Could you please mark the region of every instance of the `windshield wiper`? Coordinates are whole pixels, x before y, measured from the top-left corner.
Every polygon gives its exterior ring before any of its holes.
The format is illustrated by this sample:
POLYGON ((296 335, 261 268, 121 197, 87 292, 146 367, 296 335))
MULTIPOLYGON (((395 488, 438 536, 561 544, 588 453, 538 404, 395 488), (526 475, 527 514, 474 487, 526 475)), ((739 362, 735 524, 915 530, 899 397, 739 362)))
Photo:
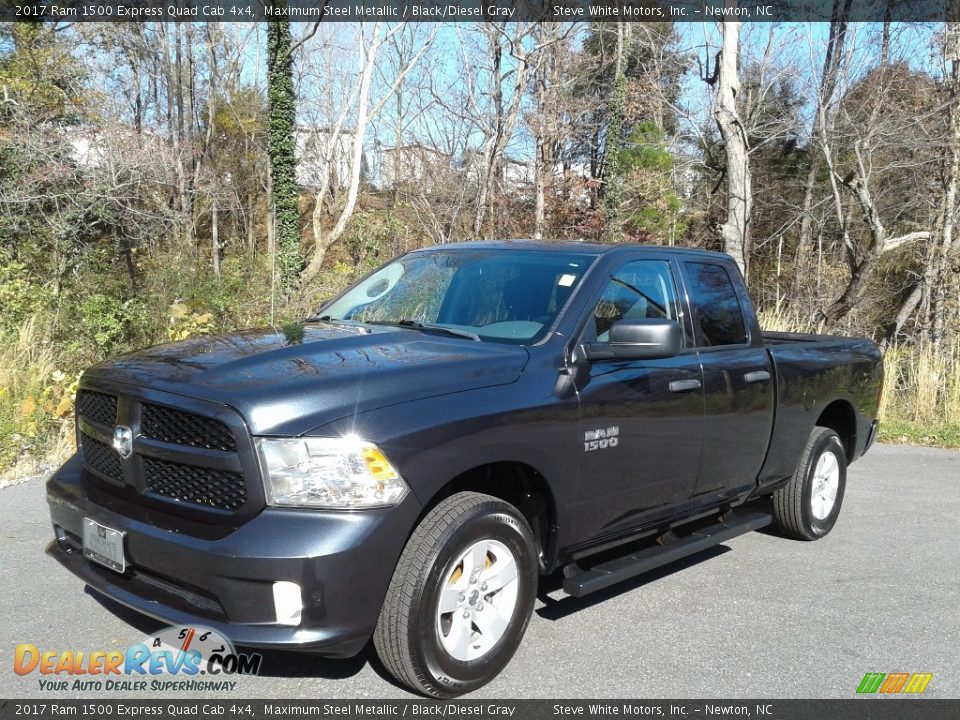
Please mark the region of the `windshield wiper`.
POLYGON ((346 319, 334 318, 329 315, 324 315, 320 316, 316 315, 306 317, 305 322, 322 322, 331 324, 335 324, 347 327, 358 327, 359 323, 356 321, 346 319))
POLYGON ((359 321, 346 319, 334 318, 328 315, 319 316, 314 315, 306 318, 305 322, 317 322, 329 324, 352 330, 362 334, 370 334, 372 330, 359 321))
POLYGON ((468 331, 432 324, 428 324, 413 320, 407 319, 402 319, 394 321, 370 320, 365 322, 372 325, 378 325, 395 326, 411 328, 427 332, 440 332, 454 336, 469 339, 475 341, 480 341, 480 337, 474 333, 468 331))

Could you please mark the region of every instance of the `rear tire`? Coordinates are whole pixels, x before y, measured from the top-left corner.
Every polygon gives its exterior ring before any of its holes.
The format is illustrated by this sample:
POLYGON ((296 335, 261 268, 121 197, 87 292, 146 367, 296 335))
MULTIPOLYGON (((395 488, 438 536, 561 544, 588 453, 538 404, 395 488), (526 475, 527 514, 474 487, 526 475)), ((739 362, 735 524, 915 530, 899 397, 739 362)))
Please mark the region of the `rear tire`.
POLYGON ((817 426, 813 431, 804 449, 798 467, 788 483, 773 494, 774 519, 779 530, 788 537, 810 541, 822 538, 830 532, 837 520, 845 492, 846 474, 846 451, 837 433, 831 429, 817 426))
POLYGON ((493 679, 509 663, 526 630, 534 607, 539 570, 535 541, 528 523, 515 507, 491 496, 466 491, 447 498, 430 511, 415 529, 402 554, 388 590, 373 639, 379 657, 392 676, 413 690, 433 697, 452 698, 475 690, 493 679))

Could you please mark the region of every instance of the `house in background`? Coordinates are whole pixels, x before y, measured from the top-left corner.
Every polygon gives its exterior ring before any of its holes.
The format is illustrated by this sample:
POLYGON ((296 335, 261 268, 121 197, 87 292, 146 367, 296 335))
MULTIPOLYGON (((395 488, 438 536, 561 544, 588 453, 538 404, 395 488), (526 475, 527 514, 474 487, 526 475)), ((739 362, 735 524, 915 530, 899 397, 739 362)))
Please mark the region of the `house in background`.
POLYGON ((106 141, 102 133, 92 129, 86 128, 69 133, 68 140, 70 147, 70 157, 80 170, 89 170, 101 167, 105 162, 107 150, 106 141))
POLYGON ((148 129, 138 132, 126 126, 116 124, 105 126, 50 126, 49 131, 58 135, 58 143, 74 167, 84 173, 91 174, 99 171, 116 172, 120 168, 138 168, 138 175, 142 175, 148 168, 169 167, 172 163, 171 152, 162 136, 148 129))
MULTIPOLYGON (((502 191, 518 193, 522 195, 528 195, 532 190, 534 182, 534 163, 521 160, 505 155, 498 164, 496 181, 502 191)), ((484 156, 482 151, 470 149, 464 153, 461 163, 465 171, 469 183, 477 183, 482 175, 484 156)))
POLYGON ((534 184, 535 174, 533 163, 520 160, 506 156, 503 159, 501 169, 501 178, 502 185, 505 189, 518 191, 531 188, 534 184))
POLYGON ((418 143, 398 146, 383 146, 378 148, 379 174, 378 186, 382 189, 393 188, 398 185, 413 183, 421 184, 426 192, 434 190, 440 179, 447 176, 453 165, 451 156, 447 153, 418 143))
MULTIPOLYGON (((294 130, 295 150, 297 161, 296 177, 299 186, 306 190, 315 190, 320 188, 326 178, 330 179, 331 187, 343 188, 347 186, 350 173, 350 155, 355 133, 351 130, 343 130, 335 137, 330 129, 318 126, 299 126, 294 130), (327 156, 331 143, 333 146, 328 167, 327 156)), ((369 176, 365 152, 361 160, 361 178, 369 176)))

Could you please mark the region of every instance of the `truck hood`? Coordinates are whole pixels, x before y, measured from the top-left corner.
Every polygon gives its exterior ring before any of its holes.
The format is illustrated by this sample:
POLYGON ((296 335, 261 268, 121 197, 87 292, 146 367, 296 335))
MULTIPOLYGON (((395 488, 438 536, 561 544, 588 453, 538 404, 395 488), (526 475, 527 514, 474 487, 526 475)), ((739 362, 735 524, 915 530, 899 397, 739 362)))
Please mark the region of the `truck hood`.
POLYGON ((200 337, 137 351, 101 363, 89 369, 83 378, 95 385, 97 379, 139 386, 215 402, 235 408, 245 417, 252 434, 295 436, 343 417, 403 402, 516 382, 529 356, 525 348, 424 333, 417 330, 378 326, 366 328, 311 322, 291 329, 266 328, 221 335, 200 337))

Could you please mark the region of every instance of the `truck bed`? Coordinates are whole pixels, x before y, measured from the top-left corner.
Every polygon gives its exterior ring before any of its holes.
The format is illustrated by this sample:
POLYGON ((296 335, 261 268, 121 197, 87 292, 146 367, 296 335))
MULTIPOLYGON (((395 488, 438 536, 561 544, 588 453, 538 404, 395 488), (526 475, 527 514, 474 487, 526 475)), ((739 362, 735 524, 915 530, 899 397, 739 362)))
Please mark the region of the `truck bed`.
POLYGON ((851 462, 864 452, 872 438, 871 423, 878 413, 879 389, 882 382, 882 358, 877 346, 870 339, 830 335, 761 331, 763 342, 772 363, 776 396, 776 410, 767 458, 759 479, 761 486, 793 473, 817 413, 841 413, 852 431, 847 460, 851 462), (823 401, 824 396, 833 396, 842 402, 824 410, 823 401))

